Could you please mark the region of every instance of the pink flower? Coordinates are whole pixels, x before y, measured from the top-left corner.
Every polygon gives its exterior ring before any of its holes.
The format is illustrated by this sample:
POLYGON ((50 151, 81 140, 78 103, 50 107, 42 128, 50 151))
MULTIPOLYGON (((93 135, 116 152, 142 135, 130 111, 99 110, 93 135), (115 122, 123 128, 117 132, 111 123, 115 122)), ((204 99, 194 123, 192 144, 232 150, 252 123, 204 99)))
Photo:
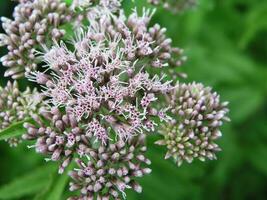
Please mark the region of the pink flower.
MULTIPOLYGON (((50 156, 47 160, 61 160, 60 174, 77 153, 81 158, 90 156, 91 148, 104 148, 115 143, 119 145, 133 140, 139 136, 155 131, 158 120, 169 122, 170 118, 167 113, 168 109, 163 105, 159 104, 159 99, 174 88, 170 80, 165 73, 169 73, 168 68, 175 67, 177 63, 181 64, 180 52, 175 48, 171 47, 171 40, 165 36, 165 30, 156 25, 149 27, 152 14, 149 10, 144 10, 140 17, 135 10, 127 19, 123 12, 117 12, 114 5, 105 5, 105 0, 102 4, 89 9, 88 14, 89 26, 83 29, 78 29, 76 35, 71 44, 57 43, 51 48, 46 48, 42 57, 47 67, 44 72, 33 72, 29 78, 41 85, 43 89, 42 94, 46 97, 45 102, 51 107, 49 111, 41 114, 50 124, 43 124, 40 119, 36 119, 39 126, 27 123, 28 134, 24 135, 24 139, 38 139, 35 147, 37 151, 50 156), (157 68, 162 68, 159 74, 157 68), (110 11, 109 6, 115 8, 110 11)), ((101 182, 95 182, 91 189, 97 191, 101 190, 101 182)), ((123 192, 127 185, 117 182, 116 186, 119 191, 123 192)), ((140 170, 136 170, 133 176, 141 176, 147 172, 140 170)), ((83 169, 85 174, 92 174, 91 167, 83 169)), ((111 156, 115 160, 119 158, 117 153, 111 156)), ((137 158, 146 162, 143 156, 137 158)), ((136 187, 136 191, 140 191, 140 187, 136 187)), ((74 184, 72 188, 77 188, 74 184)))

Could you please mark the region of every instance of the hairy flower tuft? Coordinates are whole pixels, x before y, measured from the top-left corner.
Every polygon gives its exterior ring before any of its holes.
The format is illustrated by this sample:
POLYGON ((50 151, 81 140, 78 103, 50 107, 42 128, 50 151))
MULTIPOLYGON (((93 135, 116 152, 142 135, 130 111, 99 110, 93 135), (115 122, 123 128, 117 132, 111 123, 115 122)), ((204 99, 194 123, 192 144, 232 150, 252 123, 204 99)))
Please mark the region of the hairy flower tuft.
POLYGON ((165 138, 155 143, 159 145, 166 145, 168 150, 165 159, 173 157, 179 166, 184 160, 191 163, 195 157, 204 162, 205 158, 212 159, 216 159, 215 153, 220 150, 219 146, 214 142, 222 135, 220 128, 224 121, 229 121, 229 118, 225 116, 229 111, 227 107, 228 102, 220 103, 220 97, 216 92, 212 92, 211 88, 202 86, 202 84, 193 83, 191 84, 178 84, 174 91, 168 96, 168 100, 172 108, 172 112, 174 120, 172 124, 164 125, 160 132, 165 138))
POLYGON ((156 123, 152 120, 158 116, 167 121, 168 117, 165 113, 167 109, 155 109, 153 104, 158 100, 157 96, 162 95, 172 90, 172 81, 167 80, 165 74, 161 75, 154 73, 149 74, 153 69, 161 68, 166 69, 170 65, 176 66, 182 64, 180 58, 172 58, 173 54, 179 55, 180 51, 170 46, 171 40, 166 38, 164 31, 159 26, 155 26, 149 30, 148 25, 151 17, 149 12, 145 11, 140 18, 134 10, 127 22, 126 17, 123 13, 116 15, 111 12, 105 11, 104 14, 96 9, 89 20, 91 24, 86 32, 82 29, 77 33, 73 43, 75 51, 70 51, 66 44, 62 42, 54 46, 43 55, 44 60, 47 64, 51 73, 47 74, 40 72, 32 73, 31 79, 44 86, 43 94, 48 97, 47 102, 51 105, 65 108, 67 113, 76 117, 77 121, 86 125, 88 130, 87 135, 93 136, 104 145, 108 140, 114 137, 111 135, 115 132, 115 137, 126 140, 145 131, 152 131, 156 123))

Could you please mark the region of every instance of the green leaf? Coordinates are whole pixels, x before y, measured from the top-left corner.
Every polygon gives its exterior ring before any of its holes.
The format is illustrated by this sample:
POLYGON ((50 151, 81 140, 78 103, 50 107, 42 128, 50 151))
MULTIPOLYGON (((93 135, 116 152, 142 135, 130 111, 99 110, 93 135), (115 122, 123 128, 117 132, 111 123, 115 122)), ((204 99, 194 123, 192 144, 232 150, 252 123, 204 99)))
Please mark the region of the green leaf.
POLYGON ((253 115, 254 113, 258 111, 263 104, 265 99, 264 100, 264 95, 256 88, 249 87, 245 85, 240 86, 233 86, 230 88, 226 88, 224 92, 225 99, 226 98, 230 103, 229 108, 230 106, 230 116, 234 122, 235 123, 243 123, 248 117, 253 115))
POLYGON ((55 182, 51 191, 50 192, 50 193, 47 199, 45 200, 59 200, 63 199, 61 197, 64 191, 68 181, 69 180, 68 171, 73 168, 74 164, 75 163, 71 163, 67 169, 66 170, 64 174, 60 175, 59 176, 59 177, 55 182))
POLYGON ((33 199, 34 200, 46 200, 46 199, 49 193, 51 187, 52 188, 54 182, 52 181, 54 181, 53 176, 51 173, 49 177, 49 182, 47 184, 42 190, 41 192, 36 195, 33 199))
POLYGON ((22 135, 23 134, 25 133, 25 128, 23 126, 24 123, 27 122, 33 122, 33 120, 31 119, 26 119, 26 120, 18 122, 1 131, 0 132, 0 141, 3 140, 7 140, 7 139, 22 135))
POLYGON ((54 174, 53 181, 50 182, 49 187, 46 187, 45 190, 43 190, 41 194, 38 194, 35 198, 35 200, 60 200, 64 199, 62 197, 66 187, 69 179, 68 172, 69 170, 73 169, 74 163, 71 163, 67 169, 66 170, 64 174, 60 175, 57 173, 54 174))
POLYGON ((55 166, 46 164, 46 165, 35 170, 30 172, 30 173, 21 177, 16 178, 15 180, 5 185, 0 188, 0 199, 4 199, 5 200, 19 198, 29 195, 35 194, 42 190, 48 184, 50 180, 47 178, 49 173, 53 172, 55 170, 55 166))
POLYGON ((56 182, 55 181, 54 186, 52 190, 51 192, 50 190, 50 194, 47 199, 48 200, 59 200, 63 199, 61 197, 64 191, 67 184, 67 182, 69 178, 65 173, 64 175, 60 175, 60 176, 56 182))
POLYGON ((239 46, 242 48, 248 47, 247 46, 248 44, 259 31, 263 30, 267 30, 267 19, 266 21, 267 13, 267 5, 266 1, 263 1, 259 4, 255 4, 255 6, 247 16, 246 21, 246 28, 240 38, 239 46))
POLYGON ((254 166, 265 175, 267 175, 267 166, 266 161, 267 157, 267 153, 265 145, 260 144, 256 144, 259 146, 252 152, 254 153, 248 153, 248 159, 253 165, 254 166), (254 155, 256 154, 257 156, 254 155))

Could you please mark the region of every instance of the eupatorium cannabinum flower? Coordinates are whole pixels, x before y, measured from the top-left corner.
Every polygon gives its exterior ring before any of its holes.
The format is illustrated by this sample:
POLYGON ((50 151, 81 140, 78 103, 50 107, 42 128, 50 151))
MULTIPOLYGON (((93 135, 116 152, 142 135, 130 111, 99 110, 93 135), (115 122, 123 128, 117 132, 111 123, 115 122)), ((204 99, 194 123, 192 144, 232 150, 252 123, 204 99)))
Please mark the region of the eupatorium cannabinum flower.
POLYGON ((148 28, 151 17, 150 13, 144 10, 143 16, 139 17, 135 11, 127 18, 123 12, 110 11, 107 7, 99 5, 91 9, 87 17, 90 22, 90 26, 77 32, 75 39, 69 45, 61 42, 46 50, 41 56, 47 65, 45 72, 37 71, 28 76, 43 87, 43 94, 47 97, 46 103, 51 106, 50 110, 41 112, 41 117, 34 117, 38 125, 26 123, 25 127, 28 131, 22 138, 37 141, 33 147, 39 152, 49 157, 45 160, 61 161, 59 172, 63 172, 65 167, 75 158, 80 157, 77 161, 80 169, 72 172, 73 183, 71 185, 71 190, 81 190, 82 196, 73 199, 92 199, 94 194, 104 199, 114 198, 119 199, 126 188, 132 187, 136 191, 141 192, 141 187, 134 181, 134 177, 139 177, 150 172, 149 168, 144 168, 142 163, 151 164, 142 154, 146 149, 143 142, 145 133, 154 131, 156 124, 155 119, 159 118, 161 122, 167 122, 171 118, 166 114, 168 106, 159 108, 157 103, 158 99, 173 90, 172 81, 167 79, 163 72, 168 70, 170 66, 180 66, 184 60, 180 55, 182 50, 171 47, 171 40, 165 37, 165 29, 161 29, 159 25, 148 28))
POLYGON ((73 116, 67 114, 62 115, 58 109, 54 108, 50 112, 42 110, 42 117, 34 118, 38 125, 25 123, 28 133, 22 136, 25 140, 37 140, 36 144, 32 146, 38 152, 50 157, 45 160, 49 160, 56 161, 61 160, 61 164, 58 172, 62 174, 64 170, 75 157, 79 168, 74 170, 70 174, 74 181, 70 183, 70 191, 81 190, 81 196, 69 198, 72 199, 94 199, 94 193, 100 198, 108 199, 112 197, 118 200, 121 195, 125 196, 124 190, 131 188, 138 192, 142 192, 142 187, 136 181, 136 177, 140 177, 151 172, 151 170, 145 166, 151 164, 150 160, 145 157, 146 148, 145 143, 145 135, 140 135, 125 141, 120 140, 116 142, 112 141, 108 141, 106 145, 95 144, 91 137, 87 135, 85 131, 73 116), (49 126, 46 122, 50 122, 49 126))
POLYGON ((167 9, 172 11, 175 12, 181 12, 188 8, 192 7, 196 5, 196 0, 148 0, 148 2, 154 5, 160 6, 158 5, 160 5, 167 9))
MULTIPOLYGON (((155 68, 166 68, 170 67, 172 68, 181 66, 187 57, 182 56, 183 50, 172 46, 172 40, 165 35, 166 28, 161 28, 159 24, 155 24, 151 26, 151 19, 154 13, 154 11, 143 9, 142 13, 140 16, 135 9, 128 18, 121 9, 116 12, 112 12, 107 7, 95 6, 88 13, 87 17, 92 26, 89 34, 97 34, 93 40, 102 40, 109 37, 113 38, 120 37, 124 43, 124 52, 126 60, 133 62, 139 59, 143 59, 143 62, 148 66, 150 65, 155 68)), ((86 38, 82 41, 86 43, 86 38)))
MULTIPOLYGON (((36 90, 32 90, 28 87, 24 92, 20 92, 18 86, 17 82, 15 81, 14 83, 8 82, 5 88, 1 87, 0 88, 0 129, 2 130, 17 122, 23 121, 27 118, 31 117, 31 115, 38 113, 39 110, 42 104, 41 103, 42 98, 40 94, 36 90)), ((18 137, 17 138, 9 139, 8 142, 11 146, 16 146, 19 141, 18 137)))
MULTIPOLYGON (((140 193, 143 188, 137 183, 136 178, 150 173, 151 169, 146 166, 152 163, 144 155, 146 151, 145 139, 148 134, 157 132, 156 128, 160 127, 160 133, 164 137, 157 144, 167 146, 166 158, 173 157, 179 166, 184 161, 191 162, 196 158, 203 160, 216 158, 215 153, 221 149, 215 142, 221 135, 220 128, 223 122, 230 120, 226 116, 228 112, 227 103, 221 103, 219 95, 201 84, 184 84, 176 83, 177 75, 184 78, 185 74, 179 73, 177 68, 187 59, 182 55, 183 49, 172 47, 172 40, 165 35, 166 29, 157 24, 151 25, 152 12, 144 9, 140 16, 135 9, 128 17, 121 10, 121 0, 73 0, 71 5, 67 6, 62 0, 17 0, 21 3, 15 8, 14 19, 1 18, 6 34, 0 34, 0 46, 7 46, 9 52, 1 60, 8 68, 5 74, 15 79, 24 76, 24 71, 28 79, 37 83, 43 89, 40 93, 28 89, 20 94, 16 84, 8 83, 7 88, 0 88, 0 122, 3 129, 13 123, 31 116, 34 122, 23 123, 28 132, 21 137, 26 140, 32 140, 36 143, 29 147, 46 156, 46 161, 60 161, 59 173, 63 173, 66 167, 75 159, 76 167, 68 174, 72 178, 69 190, 81 192, 78 196, 70 197, 69 200, 119 200, 125 197, 126 189, 130 188, 140 193), (75 34, 68 32, 66 36, 74 38, 67 42, 61 40, 69 27, 75 27, 75 34)), ((194 1, 149 0, 156 5, 162 4, 166 7, 179 11, 194 1)))
POLYGON ((220 150, 219 146, 214 142, 222 135, 220 128, 224 121, 229 121, 229 118, 225 116, 229 111, 227 107, 228 102, 220 103, 220 97, 216 92, 212 92, 211 88, 202 86, 202 84, 193 83, 191 84, 178 84, 174 91, 167 97, 172 109, 171 111, 173 115, 174 121, 170 124, 163 126, 160 133, 164 136, 164 139, 156 142, 156 144, 167 146, 168 151, 166 155, 166 159, 172 157, 174 158, 178 165, 181 165, 184 160, 191 163, 195 157, 203 161, 207 158, 210 159, 215 159, 216 157, 215 153, 220 150))
POLYGON ((56 108, 55 108, 50 111, 43 109, 40 112, 41 116, 34 116, 36 124, 26 123, 23 126, 27 129, 27 133, 22 136, 23 139, 32 140, 36 140, 36 144, 30 147, 36 148, 36 152, 49 156, 49 158, 46 158, 46 161, 61 161, 61 164, 59 168, 59 173, 63 173, 64 169, 68 166, 75 154, 83 157, 86 152, 83 151, 82 147, 87 146, 91 146, 90 142, 90 138, 87 137, 84 129, 80 127, 77 121, 73 115, 63 114, 56 108))
POLYGON ((68 200, 84 199, 88 200, 101 199, 106 200, 113 199, 117 200, 125 198, 125 189, 132 189, 139 193, 142 193, 142 188, 135 179, 150 173, 151 169, 145 167, 151 163, 143 154, 146 152, 145 139, 144 135, 129 140, 126 142, 121 141, 101 147, 97 149, 92 148, 88 148, 88 159, 76 159, 76 163, 80 167, 69 173, 69 174, 73 180, 70 184, 70 191, 80 190, 82 194, 78 197, 72 197, 68 200))
POLYGON ((91 25, 86 32, 81 30, 73 44, 75 51, 69 50, 63 42, 48 50, 42 57, 47 64, 51 73, 47 74, 39 72, 33 73, 31 78, 45 87, 43 94, 48 97, 48 103, 58 107, 64 107, 67 113, 75 116, 77 120, 87 126, 87 134, 104 144, 110 139, 117 136, 121 139, 127 139, 145 131, 153 131, 156 124, 153 120, 154 117, 160 117, 161 122, 169 119, 165 113, 168 108, 156 109, 152 105, 156 102, 159 95, 164 94, 172 89, 171 81, 165 80, 165 75, 150 74, 151 69, 164 68, 168 68, 169 64, 175 64, 180 65, 182 61, 172 58, 173 53, 180 52, 170 47, 170 39, 165 39, 164 31, 157 26, 153 27, 149 31, 147 27, 151 17, 147 11, 140 18, 135 11, 130 17, 128 21, 125 21, 126 17, 121 12, 118 17, 107 10, 101 13, 96 9, 91 12, 90 20, 91 25))
POLYGON ((35 69, 39 61, 35 55, 35 50, 40 49, 43 44, 47 45, 53 41, 57 41, 65 34, 65 30, 61 26, 72 20, 76 15, 63 1, 59 0, 21 0, 19 4, 15 8, 13 15, 14 19, 13 20, 3 17, 1 19, 3 28, 7 34, 0 34, 0 46, 7 46, 8 54, 1 58, 2 65, 9 68, 5 71, 5 76, 10 76, 14 79, 16 79, 24 76, 24 72, 28 73, 35 69))

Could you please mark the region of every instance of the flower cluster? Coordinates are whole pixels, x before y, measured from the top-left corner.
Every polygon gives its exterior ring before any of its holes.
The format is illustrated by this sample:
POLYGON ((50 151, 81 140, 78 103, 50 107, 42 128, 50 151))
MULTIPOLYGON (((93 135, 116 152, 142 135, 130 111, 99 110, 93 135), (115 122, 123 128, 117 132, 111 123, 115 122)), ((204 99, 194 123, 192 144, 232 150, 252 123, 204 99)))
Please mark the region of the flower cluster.
MULTIPOLYGON (((38 112, 41 107, 42 103, 41 102, 42 98, 40 94, 36 90, 32 90, 28 87, 24 92, 20 92, 18 87, 18 83, 15 81, 14 83, 10 82, 7 83, 6 87, 0 87, 0 130, 2 130, 17 122, 24 121, 25 119, 38 112)), ((17 146, 17 145, 20 140, 17 138, 12 138, 7 141, 10 145, 11 146, 17 146)))
MULTIPOLYGON (((175 60, 170 57, 174 50, 170 45, 170 40, 166 39, 162 29, 154 27, 148 32, 146 27, 151 17, 147 12, 141 17, 137 16, 136 12, 129 17, 128 27, 123 19, 127 18, 121 13, 117 16, 107 11, 105 15, 99 11, 94 9, 95 13, 91 12, 90 25, 85 33, 82 29, 77 35, 74 45, 75 51, 70 51, 63 42, 58 44, 43 54, 44 61, 49 65, 50 74, 39 72, 32 73, 31 78, 46 88, 43 92, 45 96, 49 97, 47 101, 54 106, 59 107, 64 107, 68 113, 76 117, 77 120, 87 124, 88 134, 105 144, 110 137, 111 132, 115 132, 116 136, 124 140, 146 131, 153 131, 156 123, 151 119, 159 115, 162 121, 169 119, 164 113, 167 109, 155 109, 152 105, 157 100, 157 95, 164 94, 172 89, 171 81, 166 80, 164 75, 161 76, 157 74, 151 75, 147 70, 160 67, 166 67, 175 60)), ((176 64, 180 65, 182 61, 177 60, 176 64)))
MULTIPOLYGON (((128 18, 122 10, 117 10, 117 12, 112 12, 109 8, 101 6, 94 6, 88 13, 87 18, 92 25, 88 32, 90 34, 88 39, 98 40, 102 40, 105 38, 121 38, 123 42, 123 49, 125 58, 133 63, 137 60, 143 59, 144 65, 151 66, 155 68, 173 68, 181 66, 186 59, 183 55, 183 49, 172 46, 172 40, 166 36, 166 28, 162 28, 158 23, 151 26, 151 19, 155 10, 151 11, 144 8, 140 16, 135 8, 128 18), (94 33, 99 37, 92 38, 94 33)), ((86 38, 82 41, 86 43, 86 38)))
POLYGON ((171 118, 167 115, 168 107, 159 107, 157 103, 158 99, 173 90, 172 83, 162 71, 168 73, 170 66, 179 66, 186 60, 181 55, 182 49, 171 47, 171 40, 165 36, 165 29, 157 25, 149 27, 151 13, 145 10, 141 18, 135 11, 127 18, 123 12, 118 12, 115 6, 104 6, 100 4, 90 9, 87 16, 90 26, 85 29, 79 29, 71 44, 57 43, 51 48, 46 48, 46 52, 41 55, 47 67, 45 72, 37 71, 33 72, 27 77, 43 87, 42 93, 46 97, 46 103, 51 106, 50 109, 42 111, 41 116, 34 118, 38 125, 26 123, 25 128, 29 131, 22 137, 27 140, 36 140, 36 144, 32 146, 38 152, 48 156, 47 161, 61 161, 59 173, 63 173, 64 169, 74 158, 78 157, 77 163, 81 169, 72 172, 71 175, 74 180, 71 186, 71 190, 80 189, 82 194, 78 199, 94 199, 94 193, 98 194, 99 198, 106 199, 112 198, 119 199, 124 190, 131 187, 141 193, 141 187, 134 181, 134 177, 140 177, 150 172, 149 168, 143 168, 141 163, 151 164, 141 153, 146 150, 143 140, 146 133, 153 132, 157 124, 154 119, 159 118, 161 122, 167 122, 171 118))
POLYGON ((16 6, 13 14, 14 20, 9 19, 5 17, 1 17, 2 26, 6 33, 0 35, 0 46, 7 46, 8 54, 1 58, 2 65, 9 68, 5 71, 5 76, 11 76, 14 80, 24 76, 24 72, 28 73, 37 68, 38 60, 35 55, 35 50, 41 49, 42 45, 52 43, 53 41, 57 41, 65 34, 65 30, 60 27, 74 18, 74 13, 69 9, 65 3, 60 0, 21 0, 19 4, 16 6))
POLYGON ((114 144, 110 144, 106 146, 103 146, 97 149, 88 149, 88 154, 90 157, 82 159, 76 159, 76 163, 78 164, 79 168, 69 173, 73 180, 70 184, 70 191, 80 190, 82 195, 79 197, 72 197, 68 200, 85 199, 107 199, 105 200, 114 199, 121 199, 121 197, 126 198, 125 190, 131 188, 140 194, 142 192, 142 188, 135 179, 150 173, 151 169, 147 168, 146 166, 151 164, 150 160, 145 157, 146 147, 144 143, 145 135, 133 138, 126 142, 120 141, 114 144))
MULTIPOLYGON (((65 169, 74 158, 80 168, 73 171, 70 174, 74 181, 70 184, 70 191, 81 190, 81 195, 78 199, 89 199, 94 197, 94 193, 97 193, 99 197, 108 199, 112 196, 117 200, 121 195, 125 195, 124 190, 128 188, 132 188, 138 192, 142 191, 141 186, 135 181, 134 177, 140 177, 152 171, 144 166, 152 164, 144 155, 146 151, 145 140, 145 135, 140 135, 125 141, 120 140, 116 142, 108 141, 106 145, 96 144, 77 121, 74 116, 66 114, 62 115, 59 109, 55 108, 49 111, 43 109, 41 117, 34 117, 38 125, 27 123, 24 125, 27 130, 27 134, 22 135, 24 139, 37 141, 35 145, 31 146, 35 148, 37 152, 49 156, 45 161, 61 161, 59 169, 59 173, 63 173, 65 169)), ((76 199, 75 197, 70 199, 76 199)))
POLYGON ((196 5, 196 0, 148 0, 148 2, 154 5, 160 6, 158 5, 160 5, 167 9, 172 11, 175 12, 181 12, 188 8, 190 8, 196 5))
POLYGON ((227 107, 228 102, 220 103, 220 97, 216 92, 212 92, 211 88, 202 86, 202 84, 193 83, 191 84, 178 84, 174 91, 168 96, 168 100, 172 108, 171 112, 174 116, 174 120, 171 124, 165 125, 161 128, 161 133, 165 138, 155 143, 158 144, 167 146, 168 151, 165 158, 173 157, 179 166, 184 160, 191 163, 195 157, 204 162, 205 158, 211 159, 216 159, 215 153, 220 150, 219 146, 214 142, 222 135, 220 129, 224 121, 229 121, 229 119, 226 115, 229 111, 227 107))
POLYGON ((40 111, 41 115, 39 116, 34 116, 36 124, 26 123, 25 122, 24 126, 27 130, 27 134, 23 134, 22 138, 28 140, 36 140, 36 144, 29 147, 37 149, 35 151, 50 157, 45 159, 47 161, 62 161, 61 165, 59 168, 59 174, 63 173, 65 168, 67 167, 72 160, 75 153, 82 156, 86 153, 80 148, 87 145, 89 142, 85 134, 84 129, 80 128, 78 123, 74 116, 66 114, 63 115, 56 107, 50 111, 47 111, 47 109, 43 109, 40 111))
MULTIPOLYGON (((185 160, 191 163, 195 157, 202 160, 215 158, 215 152, 221 150, 214 141, 221 136, 220 127, 224 121, 230 120, 225 116, 228 112, 227 103, 221 103, 219 95, 201 84, 184 84, 176 83, 177 78, 187 76, 178 70, 186 59, 182 49, 173 47, 171 39, 166 36, 166 29, 157 24, 151 25, 151 21, 154 11, 144 9, 140 16, 136 9, 127 17, 121 7, 121 0, 75 0, 68 6, 62 0, 17 0, 19 3, 14 12, 14 20, 2 18, 3 26, 6 34, 0 34, 0 46, 7 46, 9 53, 0 59, 7 68, 5 75, 16 79, 24 76, 35 83, 42 92, 28 90, 20 94, 16 83, 8 83, 7 88, 0 88, 0 115, 1 129, 30 115, 34 122, 28 122, 23 125, 28 131, 21 137, 25 140, 31 140, 35 143, 29 147, 46 156, 46 161, 58 161, 60 175, 74 159, 77 167, 68 174, 72 179, 70 186, 70 191, 80 191, 80 195, 68 198, 72 200, 119 199, 125 198, 126 189, 131 188, 137 192, 143 191, 136 179, 152 172, 147 166, 152 163, 144 155, 147 149, 144 141, 149 133, 158 133, 158 126, 164 138, 156 143, 168 147, 166 158, 173 157, 179 166, 185 160), (69 27, 75 27, 75 33, 65 32, 69 27)), ((166 7, 179 11, 190 5, 193 0, 149 0, 156 5, 162 4, 166 7)))

